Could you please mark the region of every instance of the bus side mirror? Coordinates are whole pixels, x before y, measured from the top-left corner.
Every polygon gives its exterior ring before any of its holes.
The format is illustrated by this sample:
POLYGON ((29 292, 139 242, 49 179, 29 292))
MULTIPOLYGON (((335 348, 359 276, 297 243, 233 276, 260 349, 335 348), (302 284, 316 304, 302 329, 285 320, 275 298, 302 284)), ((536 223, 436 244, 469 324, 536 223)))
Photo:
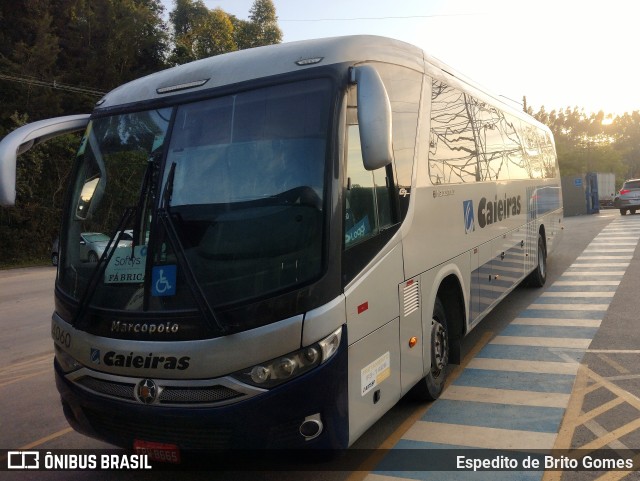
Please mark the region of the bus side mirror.
POLYGON ((73 115, 37 121, 23 126, 15 130, 3 138, 0 142, 0 205, 10 206, 15 204, 16 190, 16 164, 17 156, 22 154, 35 145, 62 134, 84 129, 89 122, 89 115, 73 115))
POLYGON ((90 179, 86 180, 81 191, 77 206, 76 207, 76 219, 83 220, 89 219, 92 213, 102 196, 104 189, 104 183, 101 182, 101 175, 96 175, 90 179), (93 204, 94 209, 91 208, 93 204))
POLYGON ((393 158, 392 143, 392 116, 389 98, 385 87, 380 76, 374 67, 370 65, 359 65, 354 70, 357 87, 358 119, 364 167, 368 170, 375 170, 391 163, 393 158))

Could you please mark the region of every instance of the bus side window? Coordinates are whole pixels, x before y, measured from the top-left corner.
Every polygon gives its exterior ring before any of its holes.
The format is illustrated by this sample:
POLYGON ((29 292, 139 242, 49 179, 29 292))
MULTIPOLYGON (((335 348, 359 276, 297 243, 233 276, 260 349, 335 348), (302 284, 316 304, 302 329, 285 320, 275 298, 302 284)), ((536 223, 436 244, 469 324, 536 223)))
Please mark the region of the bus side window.
POLYGON ((361 151, 358 125, 348 125, 347 186, 345 204, 345 249, 357 244, 376 235, 383 229, 392 224, 391 203, 386 172, 388 168, 381 168, 374 171, 369 171, 364 168, 361 151))

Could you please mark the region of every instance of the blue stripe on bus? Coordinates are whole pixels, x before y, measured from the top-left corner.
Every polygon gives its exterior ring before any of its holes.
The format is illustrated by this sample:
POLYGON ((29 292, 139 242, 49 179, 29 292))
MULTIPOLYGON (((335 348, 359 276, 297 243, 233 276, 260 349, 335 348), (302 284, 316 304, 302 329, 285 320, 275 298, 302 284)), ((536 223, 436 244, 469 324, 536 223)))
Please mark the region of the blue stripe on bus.
POLYGON ((505 336, 541 337, 548 338, 564 338, 587 339, 592 339, 598 330, 598 328, 594 327, 553 326, 523 325, 511 324, 501 331, 500 335, 505 336))
POLYGON ((421 419, 426 421, 462 425, 537 432, 555 433, 558 429, 564 413, 564 408, 528 406, 441 399, 436 403, 434 403, 421 419))
POLYGON ((475 357, 483 358, 538 361, 564 362, 567 357, 577 362, 581 361, 585 353, 584 349, 555 348, 536 346, 504 345, 496 344, 487 344, 475 357))
POLYGON ((532 373, 504 371, 498 371, 479 369, 466 368, 458 378, 453 383, 453 385, 488 388, 526 391, 559 393, 570 394, 571 392, 575 376, 564 374, 532 373))

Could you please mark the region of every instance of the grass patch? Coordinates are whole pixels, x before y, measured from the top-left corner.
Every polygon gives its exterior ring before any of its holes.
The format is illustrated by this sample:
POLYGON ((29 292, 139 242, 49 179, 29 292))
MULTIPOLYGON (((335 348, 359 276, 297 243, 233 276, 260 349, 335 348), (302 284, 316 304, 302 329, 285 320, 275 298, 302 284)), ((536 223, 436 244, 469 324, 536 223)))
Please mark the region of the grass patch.
POLYGON ((28 259, 16 259, 8 260, 0 259, 0 270, 14 269, 17 268, 42 267, 52 266, 50 258, 46 258, 42 258, 28 259))

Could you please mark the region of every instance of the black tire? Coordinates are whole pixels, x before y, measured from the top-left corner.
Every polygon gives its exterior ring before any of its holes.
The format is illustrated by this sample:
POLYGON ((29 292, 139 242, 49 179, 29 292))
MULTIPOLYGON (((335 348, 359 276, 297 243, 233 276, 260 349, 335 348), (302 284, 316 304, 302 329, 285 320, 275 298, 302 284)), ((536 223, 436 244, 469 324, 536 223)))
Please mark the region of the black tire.
POLYGON ((620 208, 620 214, 624 216, 625 214, 626 216, 626 211, 627 213, 626 209, 622 208, 620 208))
POLYGON ((432 401, 437 399, 443 391, 447 375, 447 371, 449 358, 449 348, 448 329, 445 310, 443 305, 439 298, 436 298, 432 319, 431 346, 431 368, 428 374, 417 383, 412 389, 412 395, 417 399, 421 401, 432 401))
POLYGON ((541 287, 545 284, 547 275, 546 260, 547 256, 545 247, 544 240, 541 234, 539 232, 538 239, 538 261, 536 269, 528 275, 527 281, 527 285, 534 287, 541 287))
POLYGON ((633 215, 637 214, 636 213, 636 209, 635 208, 631 208, 633 209, 630 209, 630 213, 633 215))

